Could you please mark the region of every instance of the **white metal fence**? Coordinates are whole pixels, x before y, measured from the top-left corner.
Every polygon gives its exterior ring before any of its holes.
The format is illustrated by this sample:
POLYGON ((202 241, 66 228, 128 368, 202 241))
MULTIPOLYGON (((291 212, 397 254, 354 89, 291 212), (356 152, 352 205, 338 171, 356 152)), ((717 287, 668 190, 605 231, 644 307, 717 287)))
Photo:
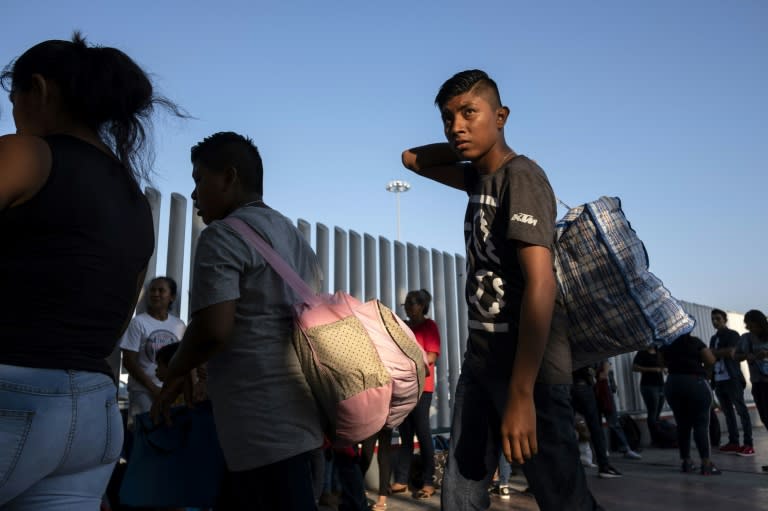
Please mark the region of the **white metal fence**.
MULTIPOLYGON (((393 242, 386 238, 334 227, 333 231, 321 223, 313 225, 299 218, 297 226, 318 255, 324 275, 323 292, 343 290, 361 300, 378 299, 404 317, 403 301, 408 290, 427 289, 433 296, 431 315, 438 325, 441 335, 441 354, 437 362, 435 395, 433 401, 432 426, 438 428, 448 428, 450 424, 451 397, 456 388, 467 337, 467 311, 463 293, 465 282, 465 260, 463 256, 423 247, 409 243, 393 242)), ((178 297, 185 297, 192 277, 192 268, 188 260, 189 278, 184 282, 187 204, 186 198, 174 192, 170 198, 170 209, 167 246, 167 262, 164 274, 174 278, 178 284, 178 297)), ((633 352, 613 358, 613 365, 618 386, 617 405, 621 411, 640 412, 644 410, 639 390, 639 375, 632 372, 633 352)), ((693 333, 707 342, 714 332, 709 319, 712 307, 684 302, 685 309, 698 321, 693 333)), ((155 230, 156 248, 149 265, 145 284, 157 274, 157 248, 159 244, 161 195, 157 190, 147 189, 146 193, 152 208, 155 230)), ((194 259, 196 243, 204 226, 195 211, 191 211, 190 261, 194 259)), ((743 315, 729 312, 729 326, 743 333, 743 315)), ((173 312, 179 316, 181 299, 176 301, 173 312)), ((113 356, 113 362, 119 362, 119 350, 113 356)), ((744 396, 751 400, 748 386, 744 396)))

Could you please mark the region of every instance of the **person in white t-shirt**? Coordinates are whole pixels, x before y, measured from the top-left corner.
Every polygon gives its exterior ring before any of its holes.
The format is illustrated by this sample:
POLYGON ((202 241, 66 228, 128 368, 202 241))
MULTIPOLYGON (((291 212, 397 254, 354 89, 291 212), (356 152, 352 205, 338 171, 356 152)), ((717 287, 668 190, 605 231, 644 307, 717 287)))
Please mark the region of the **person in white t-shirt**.
POLYGON ((183 336, 186 327, 184 321, 168 313, 171 305, 176 298, 177 286, 174 280, 168 277, 157 277, 150 282, 146 301, 147 311, 134 317, 120 341, 124 365, 129 374, 128 386, 129 400, 129 412, 131 417, 149 411, 155 398, 160 392, 163 383, 156 376, 156 354, 160 349, 169 344, 178 343, 183 336))

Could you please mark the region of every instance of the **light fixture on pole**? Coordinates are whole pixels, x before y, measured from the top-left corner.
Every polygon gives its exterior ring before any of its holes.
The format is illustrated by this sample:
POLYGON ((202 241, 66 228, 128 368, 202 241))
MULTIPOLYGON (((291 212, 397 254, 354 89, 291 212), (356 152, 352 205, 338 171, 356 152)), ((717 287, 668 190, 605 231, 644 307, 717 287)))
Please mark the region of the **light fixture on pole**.
POLYGON ((397 241, 400 241, 400 194, 409 190, 411 186, 408 182, 401 180, 391 180, 386 186, 386 191, 392 192, 396 194, 396 214, 397 236, 397 241))

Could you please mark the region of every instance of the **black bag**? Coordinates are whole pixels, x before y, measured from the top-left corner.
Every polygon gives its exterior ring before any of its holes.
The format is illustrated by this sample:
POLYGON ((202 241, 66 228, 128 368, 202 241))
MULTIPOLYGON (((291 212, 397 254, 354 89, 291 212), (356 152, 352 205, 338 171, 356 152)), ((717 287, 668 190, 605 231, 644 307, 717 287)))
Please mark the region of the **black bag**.
POLYGON ((449 448, 449 439, 439 435, 434 437, 435 451, 435 470, 433 480, 433 484, 435 488, 441 488, 445 470, 445 466, 447 461, 449 448))
MULTIPOLYGON (((626 437, 630 449, 634 451, 639 449, 641 442, 641 432, 639 427, 629 414, 623 414, 619 416, 618 422, 626 437)), ((610 440, 610 447, 612 451, 618 451, 620 442, 615 433, 611 429, 610 440)))
POLYGON ((659 448, 678 448, 677 428, 676 424, 672 422, 664 420, 658 420, 656 429, 650 431, 653 444, 659 448))

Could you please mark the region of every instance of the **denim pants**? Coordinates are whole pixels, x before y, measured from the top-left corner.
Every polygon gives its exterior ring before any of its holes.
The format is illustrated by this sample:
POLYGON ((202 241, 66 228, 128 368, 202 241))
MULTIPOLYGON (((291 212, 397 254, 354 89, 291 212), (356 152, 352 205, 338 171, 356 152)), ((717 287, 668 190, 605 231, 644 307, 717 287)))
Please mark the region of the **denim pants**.
POLYGON ((752 382, 752 393, 757 410, 762 423, 768 430, 768 382, 752 382))
POLYGON ((594 449, 597 463, 601 469, 609 464, 607 442, 596 400, 594 389, 592 385, 577 382, 572 387, 572 392, 573 408, 584 417, 585 422, 589 431, 592 445, 594 449))
POLYGON ((743 444, 753 446, 751 420, 750 415, 744 400, 743 388, 740 382, 733 379, 715 382, 715 393, 718 399, 722 411, 725 417, 728 431, 729 443, 739 445, 739 432, 735 414, 738 413, 740 418, 743 432, 743 444))
POLYGON ((610 430, 616 437, 618 441, 617 448, 619 452, 626 453, 632 449, 620 424, 614 397, 611 393, 610 398, 612 404, 611 409, 607 411, 603 411, 607 424, 610 430))
POLYGON ((422 484, 433 486, 434 480, 435 465, 434 460, 434 447, 429 419, 429 415, 432 398, 432 392, 424 392, 416 406, 398 428, 401 439, 401 445, 397 454, 397 461, 394 468, 394 482, 408 485, 410 469, 414 450, 413 436, 416 435, 419 442, 421 457, 423 464, 423 475, 422 484))
MULTIPOLYGON (((449 454, 441 495, 442 510, 447 511, 484 510, 490 506, 488 488, 497 466, 501 446, 500 431, 500 418, 506 403, 508 380, 500 377, 477 376, 464 364, 455 395, 449 454)), ((587 486, 584 471, 580 462, 570 395, 570 385, 552 385, 537 383, 534 389, 534 398, 536 409, 538 452, 533 458, 525 462, 522 467, 541 511, 600 510, 587 486)))
POLYGON ((105 374, 89 372, 20 367, 0 364, 0 507, 5 511, 97 511, 114 467, 122 449, 123 427, 117 401, 117 389, 112 379, 105 374))
POLYGON ((317 509, 313 491, 311 459, 313 452, 309 451, 265 466, 243 471, 230 471, 225 479, 222 494, 214 509, 218 511, 271 511, 275 510, 288 511, 313 511, 317 509))
POLYGON ((712 393, 707 381, 703 376, 683 374, 669 374, 665 386, 665 395, 672 409, 677 426, 679 454, 682 460, 690 459, 690 441, 692 432, 701 459, 705 460, 710 458, 709 431, 709 420, 712 401, 712 393))
POLYGON ((660 415, 664 405, 665 400, 664 395, 664 387, 656 385, 646 385, 644 386, 640 386, 640 393, 647 410, 647 424, 652 436, 656 430, 657 432, 657 427, 660 415))

